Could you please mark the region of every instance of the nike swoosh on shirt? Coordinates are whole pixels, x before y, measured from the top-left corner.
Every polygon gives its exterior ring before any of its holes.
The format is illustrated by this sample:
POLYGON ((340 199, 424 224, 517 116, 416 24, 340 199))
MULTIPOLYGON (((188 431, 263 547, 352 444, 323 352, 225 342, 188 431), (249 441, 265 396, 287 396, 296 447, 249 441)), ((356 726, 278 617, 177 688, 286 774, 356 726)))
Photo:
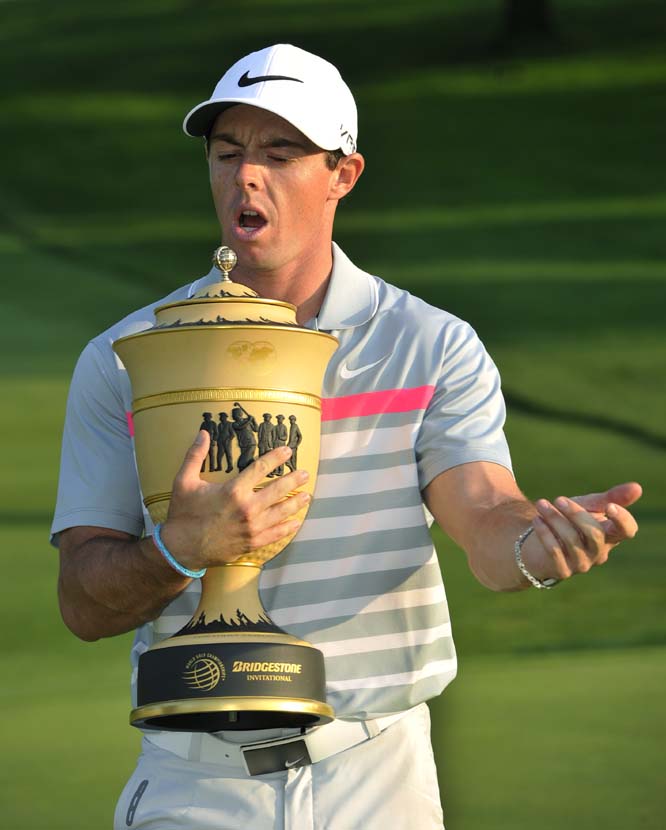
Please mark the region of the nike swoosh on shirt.
POLYGON ((292 77, 276 75, 267 75, 252 77, 249 76, 249 72, 246 71, 238 81, 238 87, 246 87, 267 81, 285 80, 303 83, 303 81, 292 77))
POLYGON ((348 369, 345 361, 340 368, 340 376, 344 379, 350 379, 376 366, 387 358, 389 355, 385 355, 378 360, 370 364, 354 369, 348 369))

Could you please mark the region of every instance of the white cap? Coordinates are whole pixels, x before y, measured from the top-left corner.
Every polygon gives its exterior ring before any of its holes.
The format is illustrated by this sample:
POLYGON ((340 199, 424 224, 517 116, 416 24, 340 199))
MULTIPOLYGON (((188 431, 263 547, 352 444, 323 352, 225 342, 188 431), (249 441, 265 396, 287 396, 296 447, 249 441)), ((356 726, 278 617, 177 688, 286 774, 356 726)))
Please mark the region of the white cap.
POLYGON ((190 136, 206 135, 218 114, 233 104, 246 104, 267 110, 285 119, 320 148, 331 151, 340 149, 347 155, 355 152, 357 136, 357 112, 354 97, 335 66, 319 57, 292 45, 278 44, 247 55, 232 66, 219 81, 210 98, 193 108, 184 119, 183 130, 190 136))

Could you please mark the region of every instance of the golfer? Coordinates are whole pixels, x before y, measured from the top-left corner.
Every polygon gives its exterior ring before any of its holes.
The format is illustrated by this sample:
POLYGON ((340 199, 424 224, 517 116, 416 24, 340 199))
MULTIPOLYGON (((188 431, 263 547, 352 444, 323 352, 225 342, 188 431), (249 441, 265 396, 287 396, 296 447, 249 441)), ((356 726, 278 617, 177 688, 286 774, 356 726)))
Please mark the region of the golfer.
POLYGON ((626 508, 640 497, 640 485, 631 482, 585 496, 529 501, 517 487, 503 430, 505 412, 497 370, 470 325, 361 270, 332 240, 336 206, 357 184, 366 164, 357 147, 357 114, 353 95, 331 63, 291 45, 276 45, 243 57, 224 74, 209 97, 188 112, 184 131, 205 141, 208 169, 221 240, 239 255, 234 278, 265 296, 295 304, 300 325, 336 334, 340 344, 325 373, 320 469, 313 504, 301 527, 294 516, 310 497, 296 493, 308 474, 294 469, 255 492, 255 486, 291 458, 290 446, 272 448, 227 483, 205 482, 199 474, 209 450, 209 432, 199 431, 175 479, 170 509, 161 531, 169 562, 152 541, 152 524, 143 506, 133 455, 130 384, 110 347, 117 338, 153 325, 155 306, 185 298, 218 278, 214 270, 126 318, 87 344, 75 369, 67 410, 57 508, 52 530, 60 549, 59 601, 65 622, 77 636, 90 641, 136 629, 132 663, 155 642, 176 632, 195 610, 201 586, 185 572, 220 565, 299 530, 298 536, 262 573, 262 602, 278 625, 318 646, 326 656, 327 696, 338 719, 302 735, 289 730, 207 734, 146 732, 138 764, 118 801, 114 827, 269 830, 428 830, 443 826, 426 701, 442 692, 455 676, 456 660, 446 596, 423 505, 466 553, 471 571, 493 591, 543 590, 604 563, 614 545, 635 535, 638 526, 626 508), (298 759, 279 748, 273 753, 272 772, 252 777, 244 766, 244 746, 276 737, 299 743, 298 759))

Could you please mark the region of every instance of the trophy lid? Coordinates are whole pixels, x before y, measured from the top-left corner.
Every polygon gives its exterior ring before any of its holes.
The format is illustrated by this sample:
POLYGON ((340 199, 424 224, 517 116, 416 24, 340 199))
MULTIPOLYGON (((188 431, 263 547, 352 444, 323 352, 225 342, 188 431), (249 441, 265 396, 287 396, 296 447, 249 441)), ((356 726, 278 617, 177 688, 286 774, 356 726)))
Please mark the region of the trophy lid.
POLYGON ((295 314, 297 308, 289 303, 260 297, 254 290, 240 283, 232 281, 229 275, 237 262, 237 254, 228 246, 221 246, 213 253, 213 263, 221 272, 221 279, 198 290, 191 298, 162 305, 155 310, 156 318, 155 328, 173 328, 186 325, 271 324, 298 327, 295 314))

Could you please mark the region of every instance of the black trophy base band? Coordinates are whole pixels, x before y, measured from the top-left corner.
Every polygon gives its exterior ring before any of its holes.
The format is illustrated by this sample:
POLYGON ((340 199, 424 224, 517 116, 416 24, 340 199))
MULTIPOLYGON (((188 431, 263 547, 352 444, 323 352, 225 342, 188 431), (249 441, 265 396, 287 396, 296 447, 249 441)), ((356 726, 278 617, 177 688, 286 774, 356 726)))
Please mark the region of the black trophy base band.
POLYGON ((311 646, 280 643, 210 641, 202 637, 202 643, 170 646, 147 651, 140 657, 136 708, 129 719, 134 726, 176 731, 213 732, 219 731, 306 727, 332 720, 335 713, 326 703, 323 653, 311 646))

